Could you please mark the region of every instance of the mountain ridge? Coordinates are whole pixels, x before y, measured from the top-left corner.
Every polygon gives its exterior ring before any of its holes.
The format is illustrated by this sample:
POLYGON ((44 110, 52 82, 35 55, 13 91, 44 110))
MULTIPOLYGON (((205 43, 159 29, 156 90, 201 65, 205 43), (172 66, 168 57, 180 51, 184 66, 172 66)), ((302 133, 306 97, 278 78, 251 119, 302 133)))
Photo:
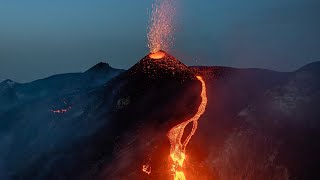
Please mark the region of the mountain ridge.
POLYGON ((6 80, 0 83, 0 89, 6 89, 0 92, 0 101, 7 102, 4 104, 0 104, 0 109, 9 109, 6 107, 11 107, 19 103, 23 103, 23 102, 41 98, 52 98, 74 93, 93 88, 101 86, 106 83, 111 79, 117 76, 125 70, 113 68, 105 63, 99 63, 86 71, 81 73, 67 73, 54 75, 41 79, 36 80, 26 83, 17 83, 10 80, 6 80), (10 99, 6 98, 6 94, 10 94, 10 99))

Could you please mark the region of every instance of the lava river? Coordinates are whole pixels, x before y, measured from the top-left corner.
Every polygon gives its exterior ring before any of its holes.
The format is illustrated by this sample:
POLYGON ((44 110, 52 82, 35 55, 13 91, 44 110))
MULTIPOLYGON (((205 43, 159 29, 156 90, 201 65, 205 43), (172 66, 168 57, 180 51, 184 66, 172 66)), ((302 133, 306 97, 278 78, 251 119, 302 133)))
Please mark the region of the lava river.
POLYGON ((171 169, 172 174, 174 178, 174 180, 186 180, 185 173, 184 175, 183 168, 184 162, 186 158, 186 147, 192 137, 196 131, 198 126, 198 121, 200 117, 205 111, 207 104, 206 84, 205 83, 201 76, 197 76, 197 79, 201 82, 202 86, 201 95, 201 104, 199 105, 197 113, 190 119, 183 122, 177 125, 168 131, 167 136, 170 142, 171 147, 170 150, 170 156, 172 160, 171 169), (183 135, 186 127, 189 123, 193 123, 192 129, 190 133, 183 142, 182 139, 183 135))

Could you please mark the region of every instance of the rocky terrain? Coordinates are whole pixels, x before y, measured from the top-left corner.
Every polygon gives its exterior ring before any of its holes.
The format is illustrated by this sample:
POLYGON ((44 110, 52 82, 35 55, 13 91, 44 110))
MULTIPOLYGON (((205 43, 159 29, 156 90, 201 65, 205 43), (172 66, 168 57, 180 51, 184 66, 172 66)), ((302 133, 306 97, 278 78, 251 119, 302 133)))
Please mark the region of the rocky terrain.
POLYGON ((0 179, 16 179, 67 179, 165 179, 170 177, 167 165, 170 145, 166 136, 167 131, 176 124, 193 116, 200 102, 199 94, 201 85, 193 76, 201 75, 207 84, 208 104, 205 114, 199 119, 199 128, 187 147, 186 175, 188 179, 219 179, 223 180, 238 179, 280 180, 295 179, 319 179, 318 168, 320 145, 318 141, 320 129, 318 108, 320 96, 320 62, 309 64, 293 72, 278 72, 261 69, 242 69, 223 67, 188 67, 167 53, 166 60, 152 60, 147 56, 127 71, 114 69, 103 63, 98 64, 84 73, 62 74, 25 84, 21 84, 6 80, 0 84, 0 179), (152 166, 152 173, 149 175, 142 172, 141 168, 146 162, 152 166))

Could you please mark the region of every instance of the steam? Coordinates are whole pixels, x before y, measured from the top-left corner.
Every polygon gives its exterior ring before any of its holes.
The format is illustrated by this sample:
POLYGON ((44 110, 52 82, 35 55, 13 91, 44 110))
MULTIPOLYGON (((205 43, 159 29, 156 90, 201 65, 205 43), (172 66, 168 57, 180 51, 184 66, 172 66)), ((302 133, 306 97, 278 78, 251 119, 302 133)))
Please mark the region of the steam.
POLYGON ((172 46, 174 39, 173 35, 175 30, 174 25, 174 18, 176 11, 176 4, 175 0, 155 0, 153 5, 152 8, 152 12, 148 29, 148 47, 150 48, 150 52, 155 53, 161 50, 167 50, 172 46))

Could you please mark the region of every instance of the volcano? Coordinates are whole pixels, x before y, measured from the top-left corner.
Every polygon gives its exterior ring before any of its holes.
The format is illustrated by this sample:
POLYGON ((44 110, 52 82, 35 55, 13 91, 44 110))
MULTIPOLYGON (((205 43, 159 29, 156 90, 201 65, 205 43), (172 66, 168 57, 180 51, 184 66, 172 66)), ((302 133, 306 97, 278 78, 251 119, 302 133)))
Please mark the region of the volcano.
POLYGON ((171 55, 164 51, 159 52, 154 54, 160 54, 160 56, 155 56, 152 53, 146 56, 126 72, 127 75, 132 77, 132 79, 143 79, 148 81, 161 80, 177 81, 182 83, 186 81, 196 80, 194 72, 190 70, 187 66, 171 55))
MULTIPOLYGON (((129 153, 124 154, 120 151, 115 152, 115 158, 112 164, 120 164, 121 168, 116 174, 111 172, 116 172, 113 165, 109 167, 106 174, 113 174, 112 178, 116 179, 126 177, 126 172, 131 171, 133 167, 139 169, 145 163, 146 159, 151 158, 154 163, 150 164, 154 169, 161 169, 165 165, 169 155, 170 146, 167 142, 166 133, 175 125, 193 117, 201 101, 200 95, 202 87, 194 72, 176 58, 161 50, 162 58, 153 58, 153 54, 147 55, 127 71, 112 80, 110 87, 112 92, 117 92, 113 103, 114 111, 113 116, 115 124, 114 129, 128 130, 134 126, 139 126, 139 133, 133 133, 135 138, 130 140, 139 142, 133 143, 131 148, 136 151, 135 158, 128 158, 129 153), (127 166, 122 163, 127 159, 134 160, 127 166), (160 149, 153 149, 158 144, 164 144, 160 149), (149 142, 149 147, 144 147, 146 142, 149 142), (151 129, 158 132, 155 134, 151 133, 151 129)), ((153 174, 153 179, 171 178, 168 173, 163 175, 153 174)), ((124 149, 128 148, 128 139, 121 139, 118 141, 125 145, 124 149)))

